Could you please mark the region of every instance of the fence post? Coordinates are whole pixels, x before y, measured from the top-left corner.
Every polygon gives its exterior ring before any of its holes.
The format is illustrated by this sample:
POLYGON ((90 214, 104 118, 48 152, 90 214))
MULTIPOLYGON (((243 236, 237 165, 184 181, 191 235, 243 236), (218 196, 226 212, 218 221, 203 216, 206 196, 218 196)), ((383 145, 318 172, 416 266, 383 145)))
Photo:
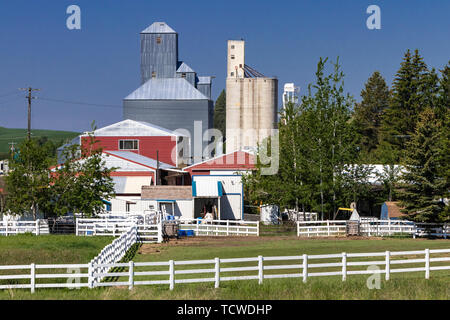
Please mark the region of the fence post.
POLYGON ((170 290, 172 290, 174 289, 175 279, 174 262, 174 260, 170 260, 169 263, 169 278, 170 290))
POLYGON ((88 266, 88 286, 91 290, 93 287, 93 280, 94 282, 93 275, 93 265, 91 261, 88 266))
POLYGON ((386 251, 386 255, 385 260, 386 262, 385 267, 385 279, 388 280, 390 279, 390 251, 386 251))
POLYGON ((227 230, 226 228, 227 232, 227 236, 229 236, 229 220, 227 220, 227 230))
POLYGON ((35 223, 36 227, 36 229, 35 233, 37 236, 40 235, 40 228, 39 223, 40 225, 39 220, 38 218, 35 223))
POLYGON ((76 233, 76 237, 77 236, 79 235, 78 230, 78 218, 75 218, 75 222, 76 230, 75 229, 76 233))
POLYGON ((257 235, 259 238, 260 230, 260 221, 257 221, 257 235))
POLYGON ((131 261, 129 263, 129 290, 131 290, 133 288, 134 284, 134 263, 135 262, 131 261))
POLYGON ((258 283, 261 285, 263 282, 263 256, 258 256, 258 283))
POLYGON ((8 236, 8 230, 9 222, 10 221, 6 220, 6 228, 5 233, 6 231, 5 235, 8 236))
POLYGON ((219 288, 220 282, 220 258, 215 258, 215 288, 219 288))
POLYGON ((307 254, 303 254, 303 282, 305 283, 307 282, 308 274, 308 258, 307 254))
POLYGON ((34 293, 35 291, 35 265, 33 262, 31 265, 30 271, 31 269, 30 274, 30 281, 31 293, 34 293))
POLYGON ((390 237, 391 233, 391 221, 392 220, 388 219, 388 234, 390 237))
POLYGON ((163 242, 162 231, 162 219, 158 224, 158 243, 159 243, 163 242))
POLYGON ((297 228, 297 237, 301 236, 300 235, 299 224, 300 226, 299 221, 296 222, 297 228))
POLYGON ((425 279, 429 279, 430 275, 430 251, 429 249, 425 249, 425 279))
POLYGON ((342 281, 346 281, 347 273, 347 253, 343 252, 345 253, 342 253, 342 281))
POLYGON ((330 235, 330 226, 328 218, 327 220, 327 233, 329 237, 330 235))

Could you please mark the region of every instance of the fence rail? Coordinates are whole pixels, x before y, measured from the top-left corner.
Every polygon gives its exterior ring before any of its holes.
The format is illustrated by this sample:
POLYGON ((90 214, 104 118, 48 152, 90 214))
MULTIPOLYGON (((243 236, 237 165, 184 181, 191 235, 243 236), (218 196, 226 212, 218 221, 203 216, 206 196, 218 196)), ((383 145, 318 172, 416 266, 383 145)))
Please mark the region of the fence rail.
POLYGON ((8 236, 26 233, 31 233, 35 235, 45 234, 49 234, 49 229, 48 224, 46 220, 39 220, 34 221, 20 221, 4 220, 0 220, 0 236, 8 236))
POLYGON ((216 220, 194 219, 180 219, 180 229, 189 230, 193 230, 196 236, 259 236, 259 221, 228 220, 216 220))
MULTIPOLYGON (((0 289, 30 289, 33 293, 36 288, 66 288, 87 287, 91 288, 113 286, 128 286, 130 289, 139 285, 167 285, 172 290, 176 284, 189 283, 212 282, 217 289, 223 281, 257 280, 260 285, 265 279, 286 278, 301 278, 305 283, 310 277, 333 276, 340 276, 344 282, 350 275, 361 275, 384 274, 386 280, 390 280, 391 274, 400 273, 423 272, 426 279, 429 279, 432 271, 450 271, 450 249, 421 250, 409 251, 358 253, 343 253, 311 255, 305 254, 294 256, 262 256, 254 257, 181 261, 141 262, 113 263, 109 261, 117 260, 119 256, 115 256, 112 249, 106 251, 104 258, 92 261, 88 264, 44 265, 34 265, 0 266, 0 272, 16 272, 16 274, 0 275, 0 289), (68 278, 77 279, 77 283, 48 282, 48 279, 66 279, 68 278), (63 273, 57 270, 65 269, 78 270, 77 273, 63 273), (117 281, 101 281, 108 277, 116 277, 117 281), (121 268, 126 271, 110 272, 111 268, 121 268), (39 273, 47 269, 56 273, 39 273), (5 284, 4 281, 23 282, 5 284)), ((120 251, 136 237, 136 227, 114 248, 120 251)))
MULTIPOLYGON (((410 221, 396 220, 365 220, 363 219, 359 221, 359 234, 365 236, 390 236, 396 234, 400 234, 409 235, 413 237, 419 237, 430 236, 447 238, 450 234, 450 224, 415 223, 410 221)), ((347 221, 343 220, 326 220, 324 221, 301 221, 297 222, 297 236, 315 237, 324 236, 345 236, 347 221)))
POLYGON ((138 230, 136 225, 132 226, 124 233, 118 238, 117 238, 110 244, 105 247, 89 264, 89 283, 90 287, 101 281, 103 277, 92 276, 97 273, 107 273, 111 268, 107 266, 110 264, 116 263, 122 259, 130 248, 137 242, 138 238, 138 230))

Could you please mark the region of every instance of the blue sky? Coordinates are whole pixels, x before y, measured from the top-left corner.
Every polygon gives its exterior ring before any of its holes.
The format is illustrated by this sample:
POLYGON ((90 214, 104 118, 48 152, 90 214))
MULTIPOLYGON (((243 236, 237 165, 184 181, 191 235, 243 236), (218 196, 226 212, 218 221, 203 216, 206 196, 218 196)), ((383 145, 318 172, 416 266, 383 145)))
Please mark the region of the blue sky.
POLYGON ((88 130, 93 119, 100 127, 122 120, 122 99, 140 85, 139 58, 139 32, 155 21, 164 21, 179 33, 179 57, 201 75, 215 75, 213 90, 214 101, 225 86, 226 66, 226 40, 242 38, 246 40, 246 63, 267 76, 278 76, 280 93, 285 82, 296 82, 304 94, 308 83, 312 82, 319 57, 328 57, 334 61, 338 55, 345 75, 345 87, 357 100, 366 80, 375 70, 379 70, 390 85, 406 49, 419 49, 430 67, 442 68, 450 59, 450 1, 444 0, 419 1, 415 0, 378 1, 350 0, 299 0, 287 1, 239 0, 146 1, 136 0, 125 1, 43 0, 38 1, 2 0, 0 6, 0 126, 15 128, 27 128, 27 104, 23 94, 17 88, 29 86, 43 89, 34 95, 41 98, 33 101, 32 127, 36 129, 51 129, 81 131, 88 130), (81 7, 82 30, 67 30, 66 25, 66 8, 73 3, 81 7), (366 26, 366 9, 371 3, 381 7, 381 30, 369 30, 366 26), (45 99, 85 102, 93 105, 81 105, 50 101, 45 99))

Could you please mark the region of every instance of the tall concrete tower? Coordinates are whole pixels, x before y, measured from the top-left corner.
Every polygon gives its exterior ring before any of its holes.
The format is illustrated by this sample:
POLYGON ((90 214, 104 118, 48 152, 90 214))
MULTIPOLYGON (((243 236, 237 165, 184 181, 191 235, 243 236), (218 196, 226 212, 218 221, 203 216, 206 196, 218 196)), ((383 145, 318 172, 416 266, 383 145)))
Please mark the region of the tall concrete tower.
POLYGON ((227 67, 226 94, 226 153, 238 150, 254 150, 263 140, 271 135, 273 129, 277 128, 278 116, 278 109, 277 105, 278 95, 278 79, 271 77, 267 77, 245 64, 245 42, 242 40, 228 40, 227 67))

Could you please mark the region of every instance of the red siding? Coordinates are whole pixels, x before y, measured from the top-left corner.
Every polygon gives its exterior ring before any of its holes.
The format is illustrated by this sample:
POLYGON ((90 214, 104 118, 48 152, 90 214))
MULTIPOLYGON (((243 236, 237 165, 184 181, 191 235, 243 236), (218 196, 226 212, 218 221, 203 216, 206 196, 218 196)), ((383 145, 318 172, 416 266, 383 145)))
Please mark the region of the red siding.
MULTIPOLYGON (((95 136, 96 141, 99 141, 93 146, 96 147, 101 146, 104 151, 127 151, 134 152, 139 154, 156 160, 157 156, 157 151, 159 151, 159 161, 176 166, 175 159, 172 160, 172 153, 176 146, 176 140, 169 136, 156 136, 148 137, 144 136, 136 137, 128 137, 124 136, 110 137, 95 136), (119 140, 139 140, 139 150, 119 150, 119 140)), ((82 137, 82 143, 84 147, 88 146, 88 137, 82 137)))

